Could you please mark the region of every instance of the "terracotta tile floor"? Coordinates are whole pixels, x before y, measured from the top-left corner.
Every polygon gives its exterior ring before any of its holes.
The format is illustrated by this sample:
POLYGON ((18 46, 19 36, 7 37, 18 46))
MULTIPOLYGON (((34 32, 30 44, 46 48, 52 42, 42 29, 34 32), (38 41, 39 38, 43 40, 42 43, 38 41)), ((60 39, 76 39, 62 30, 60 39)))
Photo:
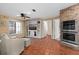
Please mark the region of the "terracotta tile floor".
POLYGON ((31 45, 27 48, 25 48, 23 53, 21 54, 24 55, 74 55, 77 54, 75 55, 79 54, 79 50, 75 50, 67 47, 63 45, 61 45, 61 43, 53 39, 52 40, 50 36, 47 36, 47 37, 40 39, 32 39, 32 41, 31 45))

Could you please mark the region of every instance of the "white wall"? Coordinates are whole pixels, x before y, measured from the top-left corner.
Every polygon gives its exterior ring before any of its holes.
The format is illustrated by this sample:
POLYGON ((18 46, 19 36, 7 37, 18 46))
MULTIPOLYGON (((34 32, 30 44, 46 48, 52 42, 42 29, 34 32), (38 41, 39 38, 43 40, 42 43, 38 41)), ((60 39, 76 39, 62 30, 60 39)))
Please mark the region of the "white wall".
POLYGON ((46 36, 48 31, 48 21, 43 21, 44 27, 42 28, 44 28, 43 32, 44 34, 42 35, 46 36))
POLYGON ((53 39, 60 40, 60 19, 54 19, 53 22, 53 39))
POLYGON ((48 22, 43 20, 41 24, 41 31, 42 29, 41 33, 41 37, 45 37, 48 29, 47 23, 48 22))
POLYGON ((52 35, 52 20, 43 20, 42 25, 42 37, 45 37, 48 33, 48 35, 52 35))
POLYGON ((48 30, 47 34, 50 35, 52 35, 52 20, 47 20, 48 24, 48 30))

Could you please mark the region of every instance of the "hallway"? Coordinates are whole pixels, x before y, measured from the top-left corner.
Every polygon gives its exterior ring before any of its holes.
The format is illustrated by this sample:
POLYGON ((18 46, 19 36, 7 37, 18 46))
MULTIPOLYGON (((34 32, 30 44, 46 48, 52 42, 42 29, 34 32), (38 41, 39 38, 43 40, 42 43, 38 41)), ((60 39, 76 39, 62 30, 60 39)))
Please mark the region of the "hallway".
POLYGON ((71 48, 65 46, 60 44, 61 43, 57 41, 50 38, 52 37, 48 36, 44 37, 46 38, 38 39, 32 39, 32 41, 31 45, 27 48, 25 48, 22 54, 23 55, 70 55, 79 54, 79 51, 71 49, 71 48))

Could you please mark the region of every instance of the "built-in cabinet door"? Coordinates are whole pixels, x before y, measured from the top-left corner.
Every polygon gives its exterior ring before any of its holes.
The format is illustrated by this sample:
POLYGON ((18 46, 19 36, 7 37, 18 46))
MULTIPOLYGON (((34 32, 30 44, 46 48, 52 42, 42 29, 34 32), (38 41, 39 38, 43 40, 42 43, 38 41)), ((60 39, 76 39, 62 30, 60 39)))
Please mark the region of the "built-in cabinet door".
POLYGON ((37 36, 37 31, 35 30, 29 30, 28 33, 29 31, 28 35, 29 33, 29 37, 37 37, 38 35, 37 36))
POLYGON ((30 29, 29 33, 29 37, 34 37, 34 31, 31 31, 30 29))

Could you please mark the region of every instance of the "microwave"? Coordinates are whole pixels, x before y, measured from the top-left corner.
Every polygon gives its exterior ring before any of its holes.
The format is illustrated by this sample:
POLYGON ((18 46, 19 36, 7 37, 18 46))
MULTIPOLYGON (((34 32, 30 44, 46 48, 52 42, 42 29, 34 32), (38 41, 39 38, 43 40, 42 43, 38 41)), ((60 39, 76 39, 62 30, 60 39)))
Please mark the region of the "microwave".
POLYGON ((68 21, 63 21, 63 30, 75 30, 75 20, 66 20, 68 21))
POLYGON ((62 30, 65 31, 75 31, 79 32, 79 20, 65 20, 67 21, 62 21, 62 25, 60 26, 62 26, 62 30))

